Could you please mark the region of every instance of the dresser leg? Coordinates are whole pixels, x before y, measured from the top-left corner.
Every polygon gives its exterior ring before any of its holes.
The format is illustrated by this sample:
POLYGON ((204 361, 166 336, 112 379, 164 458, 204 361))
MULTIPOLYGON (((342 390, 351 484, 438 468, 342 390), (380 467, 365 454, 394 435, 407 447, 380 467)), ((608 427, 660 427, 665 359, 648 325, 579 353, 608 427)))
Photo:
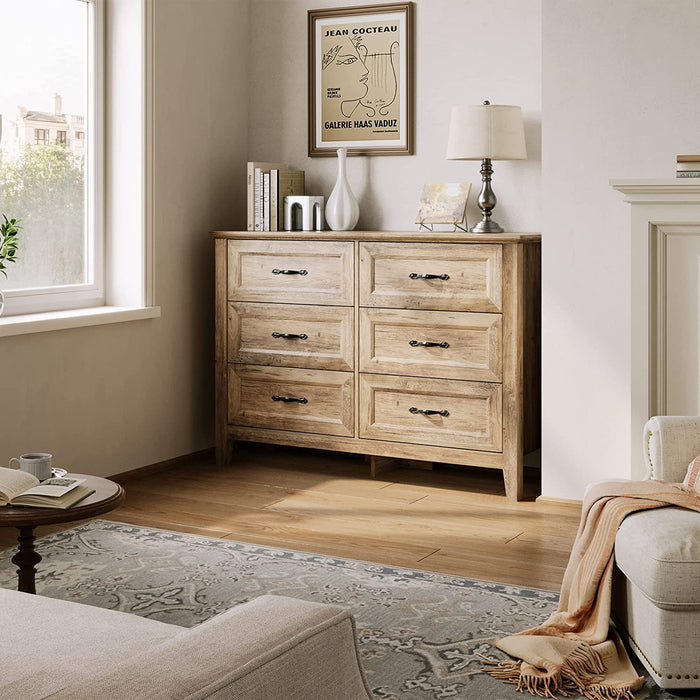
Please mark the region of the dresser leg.
POLYGON ((227 435, 217 444, 215 449, 216 463, 217 466, 224 466, 230 464, 233 460, 233 453, 235 444, 235 440, 227 435))
POLYGON ((516 453, 512 453, 509 455, 504 455, 504 481, 506 494, 508 501, 519 501, 523 499, 523 463, 522 456, 516 453))
POLYGON ((377 456, 371 455, 370 460, 371 477, 376 478, 381 474, 390 472, 400 468, 403 466, 402 460, 396 458, 377 456))

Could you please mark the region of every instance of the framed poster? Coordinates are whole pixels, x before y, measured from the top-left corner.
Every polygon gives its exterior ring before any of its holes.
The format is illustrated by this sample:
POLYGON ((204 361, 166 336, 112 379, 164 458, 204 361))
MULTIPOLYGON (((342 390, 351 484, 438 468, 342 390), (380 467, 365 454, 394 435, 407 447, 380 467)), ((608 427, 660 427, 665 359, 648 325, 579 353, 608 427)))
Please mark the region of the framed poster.
POLYGON ((309 119, 309 156, 333 156, 337 148, 346 147, 349 155, 409 155, 413 153, 413 2, 396 3, 308 11, 309 52, 308 57, 309 119))

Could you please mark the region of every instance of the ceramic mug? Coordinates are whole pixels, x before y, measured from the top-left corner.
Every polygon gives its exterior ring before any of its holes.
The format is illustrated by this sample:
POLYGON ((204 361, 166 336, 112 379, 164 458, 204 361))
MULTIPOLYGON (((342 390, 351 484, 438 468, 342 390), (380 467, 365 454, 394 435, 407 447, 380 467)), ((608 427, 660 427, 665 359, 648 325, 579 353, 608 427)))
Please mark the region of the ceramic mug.
POLYGON ((27 453, 19 457, 10 459, 9 466, 13 469, 13 462, 17 462, 20 470, 31 474, 41 481, 50 478, 52 475, 51 463, 52 465, 52 455, 47 453, 27 453))

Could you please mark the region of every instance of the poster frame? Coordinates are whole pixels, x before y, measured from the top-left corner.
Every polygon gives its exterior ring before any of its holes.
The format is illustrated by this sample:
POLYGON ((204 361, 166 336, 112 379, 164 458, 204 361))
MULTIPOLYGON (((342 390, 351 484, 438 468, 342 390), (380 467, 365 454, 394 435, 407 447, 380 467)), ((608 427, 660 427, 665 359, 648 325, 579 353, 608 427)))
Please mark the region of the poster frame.
POLYGON ((385 4, 308 10, 308 156, 313 157, 335 156, 338 148, 345 147, 349 155, 414 155, 414 2, 400 2, 385 4), (335 141, 323 141, 321 113, 323 102, 322 87, 317 78, 320 74, 323 57, 317 35, 322 25, 331 21, 335 24, 376 21, 376 16, 395 14, 402 27, 402 35, 405 41, 399 52, 399 92, 399 138, 391 141, 361 140, 344 139, 335 141))

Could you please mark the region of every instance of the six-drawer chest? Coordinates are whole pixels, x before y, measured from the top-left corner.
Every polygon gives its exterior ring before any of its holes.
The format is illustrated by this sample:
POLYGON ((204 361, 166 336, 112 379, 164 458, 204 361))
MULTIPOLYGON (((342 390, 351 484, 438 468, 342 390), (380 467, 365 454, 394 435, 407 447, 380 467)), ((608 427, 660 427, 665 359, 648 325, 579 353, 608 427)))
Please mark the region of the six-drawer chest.
POLYGON ((481 235, 459 232, 213 232, 215 236, 216 282, 216 442, 218 463, 230 462, 234 440, 239 440, 359 453, 370 456, 373 474, 393 458, 503 469, 507 497, 520 500, 523 486, 523 455, 539 447, 540 421, 540 237, 537 233, 481 235))

